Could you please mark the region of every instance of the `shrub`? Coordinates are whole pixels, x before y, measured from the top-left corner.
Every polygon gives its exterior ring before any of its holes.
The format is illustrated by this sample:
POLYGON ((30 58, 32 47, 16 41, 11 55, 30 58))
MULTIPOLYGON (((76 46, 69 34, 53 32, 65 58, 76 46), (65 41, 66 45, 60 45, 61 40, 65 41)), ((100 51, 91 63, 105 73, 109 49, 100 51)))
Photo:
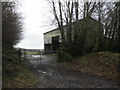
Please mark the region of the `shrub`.
POLYGON ((15 67, 21 64, 20 61, 19 54, 18 56, 18 51, 14 50, 3 50, 2 53, 2 57, 3 61, 2 62, 3 76, 5 75, 9 76, 13 76, 13 77, 17 75, 19 71, 17 71, 19 70, 15 67))
POLYGON ((72 54, 71 56, 69 53, 63 51, 59 51, 61 52, 58 52, 58 61, 63 62, 69 62, 73 60, 72 54))

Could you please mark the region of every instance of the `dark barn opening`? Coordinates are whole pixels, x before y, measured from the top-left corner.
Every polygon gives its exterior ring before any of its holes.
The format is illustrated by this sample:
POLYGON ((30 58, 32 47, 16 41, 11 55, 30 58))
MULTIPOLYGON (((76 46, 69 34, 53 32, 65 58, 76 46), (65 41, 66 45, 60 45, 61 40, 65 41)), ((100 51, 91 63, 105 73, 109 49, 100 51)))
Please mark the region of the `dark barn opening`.
POLYGON ((60 48, 59 41, 59 36, 54 36, 56 37, 52 37, 52 51, 54 52, 58 52, 56 51, 60 48))
POLYGON ((45 44, 45 53, 50 53, 51 49, 51 44, 45 44))

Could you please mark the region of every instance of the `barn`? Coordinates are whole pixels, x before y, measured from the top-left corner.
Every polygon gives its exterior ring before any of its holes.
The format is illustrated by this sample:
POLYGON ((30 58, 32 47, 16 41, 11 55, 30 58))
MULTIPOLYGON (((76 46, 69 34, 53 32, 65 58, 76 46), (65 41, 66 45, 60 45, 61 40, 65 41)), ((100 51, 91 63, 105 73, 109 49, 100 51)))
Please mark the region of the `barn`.
MULTIPOLYGON (((98 44, 96 43, 95 42, 100 39, 103 31, 99 29, 101 28, 99 27, 102 27, 102 24, 101 24, 96 20, 90 17, 89 17, 82 19, 77 22, 75 22, 74 21, 73 26, 75 29, 74 24, 75 23, 79 24, 79 27, 81 31, 79 32, 80 34, 78 35, 82 35, 82 34, 86 29, 86 45, 88 45, 88 47, 93 47, 97 49, 98 48, 98 44), (90 43, 92 44, 89 44, 90 43)), ((62 41, 60 32, 59 28, 56 28, 56 29, 49 31, 45 33, 44 34, 44 49, 46 53, 50 53, 50 52, 54 53, 52 52, 57 52, 61 45, 62 41)))
POLYGON ((44 33, 44 51, 47 53, 53 52, 51 53, 56 52, 57 52, 60 47, 60 43, 62 42, 61 37, 61 35, 59 29, 58 28, 53 30, 52 30, 48 32, 44 33))

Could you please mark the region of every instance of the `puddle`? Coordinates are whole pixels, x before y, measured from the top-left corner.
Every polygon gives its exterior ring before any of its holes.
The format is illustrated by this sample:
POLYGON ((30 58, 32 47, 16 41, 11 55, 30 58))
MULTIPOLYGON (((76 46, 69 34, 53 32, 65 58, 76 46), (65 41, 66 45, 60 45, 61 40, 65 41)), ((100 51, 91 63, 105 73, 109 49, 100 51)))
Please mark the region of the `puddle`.
POLYGON ((35 61, 33 60, 29 62, 33 63, 32 62, 34 63, 39 62, 42 62, 40 61, 35 61))
POLYGON ((44 71, 38 70, 39 73, 46 74, 46 72, 44 71))
POLYGON ((40 57, 40 55, 32 55, 32 57, 40 57))

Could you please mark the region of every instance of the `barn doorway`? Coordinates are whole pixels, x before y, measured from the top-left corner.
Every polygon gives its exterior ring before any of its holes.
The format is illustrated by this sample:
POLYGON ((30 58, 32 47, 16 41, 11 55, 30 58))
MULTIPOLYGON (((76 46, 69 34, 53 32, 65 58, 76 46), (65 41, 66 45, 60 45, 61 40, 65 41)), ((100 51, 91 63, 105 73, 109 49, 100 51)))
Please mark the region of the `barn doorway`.
POLYGON ((57 51, 59 48, 59 36, 54 36, 56 37, 52 37, 52 50, 53 52, 57 52, 57 51))

